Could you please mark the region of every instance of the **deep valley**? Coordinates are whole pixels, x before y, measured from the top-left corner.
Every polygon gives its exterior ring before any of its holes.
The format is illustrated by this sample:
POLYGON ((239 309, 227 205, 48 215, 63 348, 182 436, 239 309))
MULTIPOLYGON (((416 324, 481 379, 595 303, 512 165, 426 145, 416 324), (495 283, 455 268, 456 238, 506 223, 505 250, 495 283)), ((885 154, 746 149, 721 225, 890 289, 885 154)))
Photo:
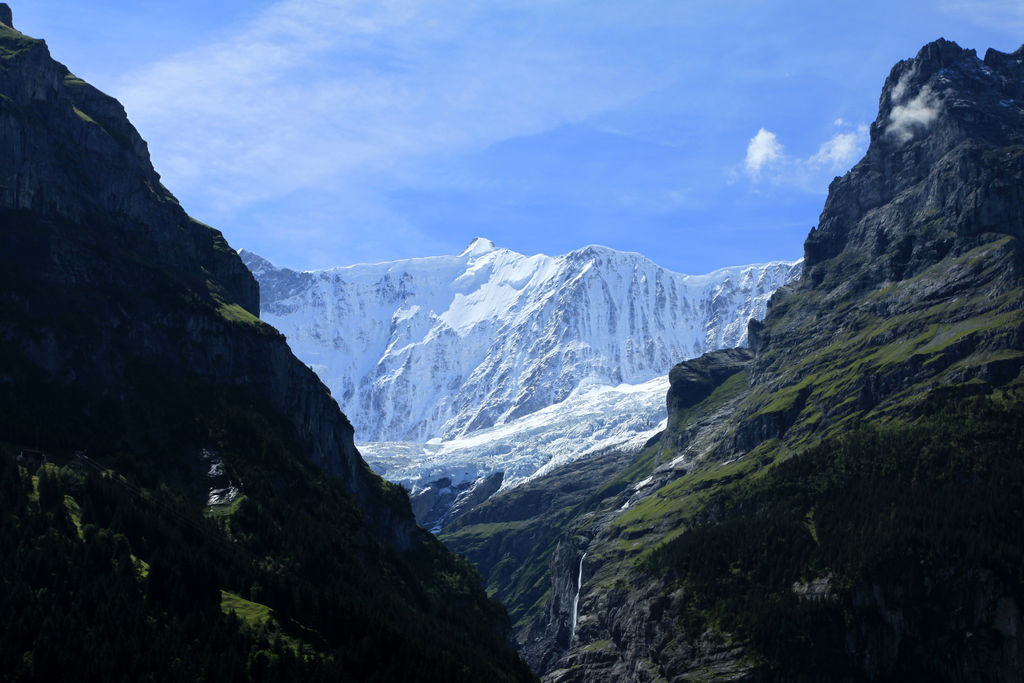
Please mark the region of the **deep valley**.
POLYGON ((849 172, 835 179, 800 260, 731 267, 696 277, 674 273, 639 255, 591 245, 560 256, 523 255, 478 238, 461 253, 305 272, 288 269, 228 244, 221 232, 192 218, 164 186, 123 107, 53 59, 45 42, 17 31, 9 6, 0 6, 0 681, 629 681, 1024 681, 1024 150, 1024 49, 983 55, 940 38, 893 67, 883 86, 867 152, 849 172))

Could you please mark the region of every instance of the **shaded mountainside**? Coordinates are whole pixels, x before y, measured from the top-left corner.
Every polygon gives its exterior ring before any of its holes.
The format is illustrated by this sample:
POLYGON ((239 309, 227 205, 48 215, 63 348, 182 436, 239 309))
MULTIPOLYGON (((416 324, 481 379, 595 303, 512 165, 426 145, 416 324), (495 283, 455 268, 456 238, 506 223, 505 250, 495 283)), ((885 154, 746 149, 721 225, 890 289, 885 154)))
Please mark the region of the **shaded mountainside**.
MULTIPOLYGON (((531 512, 505 493, 497 495, 467 517, 453 519, 445 542, 477 561, 486 577, 507 558, 516 558, 538 587, 522 603, 510 600, 523 653, 551 681, 700 679, 765 680, 1022 680, 1024 576, 1022 421, 1024 400, 1024 48, 1009 55, 990 50, 984 58, 941 39, 895 67, 884 85, 867 155, 847 175, 833 182, 818 225, 806 240, 803 278, 776 292, 763 323, 750 324, 750 351, 716 352, 674 368, 670 376, 668 429, 630 464, 574 493, 585 504, 566 518, 548 516, 531 532, 545 544, 522 556, 501 550, 521 533, 514 521, 531 512)), ((540 498, 559 489, 558 472, 531 483, 540 498)))
POLYGON ((529 680, 531 675, 507 644, 507 618, 480 588, 478 575, 415 524, 405 492, 372 474, 353 445, 353 429, 316 375, 291 354, 282 335, 258 319, 258 285, 219 232, 190 218, 158 180, 144 143, 118 104, 52 60, 44 43, 12 29, 9 8, 0 12, 0 572, 5 627, 0 638, 0 671, 12 679, 259 679, 265 676, 310 679, 529 680))

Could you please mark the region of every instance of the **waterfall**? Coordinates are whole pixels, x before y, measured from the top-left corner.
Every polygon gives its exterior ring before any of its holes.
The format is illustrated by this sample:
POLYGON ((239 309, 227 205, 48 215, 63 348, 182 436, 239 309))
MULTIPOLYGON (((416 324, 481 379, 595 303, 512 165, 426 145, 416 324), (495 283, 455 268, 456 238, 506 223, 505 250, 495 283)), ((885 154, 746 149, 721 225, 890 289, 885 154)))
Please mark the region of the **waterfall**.
POLYGON ((582 584, 582 578, 583 562, 586 556, 586 552, 584 552, 580 559, 577 582, 577 587, 575 596, 573 601, 571 623, 571 637, 575 637, 577 623, 578 609, 578 605, 582 584))

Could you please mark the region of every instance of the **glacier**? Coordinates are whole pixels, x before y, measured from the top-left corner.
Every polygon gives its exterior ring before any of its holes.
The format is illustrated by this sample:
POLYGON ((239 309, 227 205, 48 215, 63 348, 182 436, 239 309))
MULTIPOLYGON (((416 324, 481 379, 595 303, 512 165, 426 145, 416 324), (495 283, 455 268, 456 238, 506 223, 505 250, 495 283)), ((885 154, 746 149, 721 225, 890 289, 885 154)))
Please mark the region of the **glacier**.
POLYGON ((477 481, 495 472, 504 471, 503 489, 514 486, 573 459, 610 447, 638 448, 664 426, 668 370, 676 363, 715 349, 745 345, 748 319, 763 317, 772 292, 800 275, 801 261, 783 261, 725 268, 703 275, 684 275, 664 269, 643 255, 592 245, 559 256, 519 254, 478 237, 462 253, 302 272, 280 267, 249 251, 239 252, 261 286, 261 317, 285 334, 294 353, 317 372, 355 426, 359 449, 373 469, 413 491, 447 476, 456 484, 477 481))
POLYGON ((504 472, 501 489, 513 487, 569 462, 611 448, 637 450, 665 427, 665 395, 668 389, 667 375, 635 385, 603 386, 586 388, 564 400, 517 419, 447 440, 434 439, 425 443, 407 442, 381 442, 359 443, 359 450, 369 465, 387 479, 404 484, 414 492, 424 485, 446 477, 456 485, 474 482, 494 472, 504 472))

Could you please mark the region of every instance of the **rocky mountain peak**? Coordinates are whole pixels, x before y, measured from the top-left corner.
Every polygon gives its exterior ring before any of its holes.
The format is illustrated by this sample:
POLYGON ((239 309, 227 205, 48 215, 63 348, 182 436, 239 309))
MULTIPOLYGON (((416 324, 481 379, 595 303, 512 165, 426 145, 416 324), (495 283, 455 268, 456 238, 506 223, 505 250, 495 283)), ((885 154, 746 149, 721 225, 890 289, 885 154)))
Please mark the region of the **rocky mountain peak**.
MULTIPOLYGON (((472 559, 521 624, 518 639, 531 663, 551 681, 693 679, 764 680, 922 677, 952 681, 970 666, 996 680, 1019 680, 1010 652, 1021 652, 1020 632, 999 627, 1005 613, 1020 614, 1019 574, 997 580, 1001 560, 951 544, 925 559, 919 549, 958 524, 972 540, 986 517, 1005 513, 994 492, 1023 478, 964 476, 950 489, 947 460, 934 459, 924 438, 962 458, 965 473, 987 460, 996 469, 1019 460, 1017 440, 1009 430, 1011 412, 1019 415, 1024 384, 1024 334, 1020 293, 1024 287, 1024 49, 1009 55, 990 50, 984 58, 941 39, 894 67, 884 85, 867 155, 847 175, 834 181, 818 225, 806 240, 803 276, 775 292, 763 322, 749 324, 750 351, 724 349, 678 365, 670 373, 667 429, 618 474, 572 494, 588 503, 568 522, 529 509, 526 502, 566 496, 582 477, 568 468, 494 497, 472 514, 447 523, 445 539, 472 559), (901 485, 886 474, 876 480, 893 495, 889 504, 867 493, 875 484, 838 485, 820 501, 848 500, 857 513, 828 512, 843 523, 824 533, 824 506, 811 502, 807 476, 817 478, 834 465, 914 473, 901 485), (751 601, 737 599, 757 574, 778 587, 779 599, 765 602, 763 628, 751 601), (826 559, 804 562, 786 578, 772 564, 814 548, 843 548, 826 559), (782 525, 770 510, 791 493, 793 543, 779 552, 782 525), (853 527, 884 550, 848 562, 853 527), (540 584, 530 564, 550 573, 543 612, 521 587, 540 584), (917 515, 911 494, 929 501, 934 529, 898 519, 917 515), (799 622, 779 615, 781 603, 815 616, 783 636, 777 626, 799 622), (951 649, 965 630, 994 637, 951 649), (520 539, 510 523, 528 518, 532 537, 520 539), (997 405, 1008 409, 982 428, 979 416, 997 405), (743 497, 774 477, 786 485, 743 497), (850 522, 867 509, 879 523, 850 522), (900 533, 899 542, 881 541, 881 529, 900 533), (825 636, 825 614, 835 615, 833 636, 825 636), (821 653, 821 665, 800 659, 807 652, 821 653), (751 555, 769 559, 736 571, 751 555), (712 561, 705 590, 696 579, 712 561), (962 503, 973 494, 979 505, 968 513, 962 503), (515 557, 517 543, 536 551, 515 557), (548 523, 547 543, 535 529, 548 523), (951 445, 966 432, 972 442, 951 445), (950 490, 950 505, 935 503, 950 490)), ((1009 545, 1000 526, 990 547, 1009 545)))
POLYGON ((498 247, 489 239, 481 237, 475 237, 470 243, 460 254, 460 256, 478 256, 493 251, 498 247))
POLYGON ((5 617, 0 669, 28 679, 219 678, 225 652, 242 680, 266 669, 265 636, 221 608, 242 603, 270 616, 260 623, 289 632, 301 621, 303 635, 273 648, 299 667, 269 678, 332 679, 536 680, 506 644, 507 619, 481 589, 473 572, 416 525, 406 493, 372 474, 354 446, 352 426, 312 370, 292 355, 282 335, 260 319, 257 282, 219 232, 190 218, 159 181, 143 142, 119 103, 87 84, 51 58, 45 43, 0 24, 0 487, 2 494, 0 572, 5 617), (58 518, 8 490, 31 488, 38 457, 18 467, 14 454, 29 448, 51 459, 38 473, 59 509, 58 518), (43 542, 50 569, 26 574, 19 569, 43 542), (57 604, 70 606, 56 628, 41 627, 35 617, 57 604), (196 640, 215 643, 217 665, 206 665, 189 647, 196 640), (98 631, 82 625, 95 623, 96 604, 131 605, 111 611, 98 631), (134 641, 156 645, 145 659, 103 653, 139 650, 134 641), (80 535, 64 509, 71 500, 83 513, 80 535), (97 562, 78 566, 86 548, 97 562), (49 647, 46 642, 61 643, 60 657, 49 647), (16 607, 7 596, 26 595, 16 607))
POLYGON ((923 47, 915 58, 899 62, 891 71, 883 88, 867 154, 846 176, 834 180, 818 225, 805 241, 805 287, 855 287, 909 278, 947 255, 964 253, 977 245, 977 236, 992 231, 1024 236, 1018 210, 1024 201, 1019 185, 1024 155, 1019 146, 1024 140, 1024 48, 1008 55, 991 49, 981 61, 974 52, 942 38, 923 47))
MULTIPOLYGON (((157 254, 165 271, 179 274, 208 272, 201 278, 195 275, 187 285, 202 288, 208 278, 225 296, 253 314, 259 313, 258 285, 218 231, 190 218, 162 183, 150 160, 148 147, 129 120, 120 103, 72 74, 65 66, 53 60, 44 41, 23 35, 7 25, 0 27, 0 91, 5 94, 0 106, 0 128, 11 133, 0 139, 0 210, 27 212, 46 220, 86 225, 99 238, 139 252, 157 254)), ((10 20, 10 7, 0 6, 0 21, 10 20)))
POLYGON ((272 270, 276 268, 273 263, 255 253, 245 249, 241 249, 237 251, 239 256, 255 276, 267 270, 272 270))
MULTIPOLYGON (((1011 55, 989 50, 984 60, 949 41, 940 40, 924 46, 914 58, 897 63, 885 82, 868 152, 848 174, 833 181, 818 225, 806 239, 803 278, 774 296, 763 324, 752 323, 749 334, 755 354, 751 384, 766 387, 788 386, 789 396, 778 404, 775 424, 767 431, 753 419, 750 434, 799 432, 799 414, 809 407, 833 418, 856 411, 885 410, 901 401, 897 390, 911 385, 946 386, 977 378, 980 386, 1005 382, 1019 372, 1017 322, 1000 327, 1019 313, 1019 287, 1024 275, 1021 244, 1024 224, 1024 47, 1011 55), (846 393, 811 388, 836 368, 844 368, 846 393), (849 372, 845 369, 858 353, 871 356, 870 371, 849 372), (916 341, 883 353, 881 349, 903 336, 916 341), (858 396, 841 408, 831 400, 837 395, 858 396), (855 336, 848 346, 832 344, 841 333, 855 336), (878 334, 855 337, 873 326, 886 328, 878 334), (1008 354, 1003 366, 990 360, 999 354, 1008 354), (925 362, 941 350, 941 362, 925 362), (938 375, 956 362, 959 368, 938 375)), ((820 434, 821 423, 806 430, 820 434)))
POLYGON ((994 67, 1002 70, 1011 69, 1016 69, 1018 73, 1024 70, 1024 44, 1018 50, 1012 53, 1003 53, 992 48, 987 49, 984 59, 984 62, 989 65, 999 65, 994 67))
POLYGON ((0 3, 0 22, 14 29, 11 8, 5 3, 0 3))

